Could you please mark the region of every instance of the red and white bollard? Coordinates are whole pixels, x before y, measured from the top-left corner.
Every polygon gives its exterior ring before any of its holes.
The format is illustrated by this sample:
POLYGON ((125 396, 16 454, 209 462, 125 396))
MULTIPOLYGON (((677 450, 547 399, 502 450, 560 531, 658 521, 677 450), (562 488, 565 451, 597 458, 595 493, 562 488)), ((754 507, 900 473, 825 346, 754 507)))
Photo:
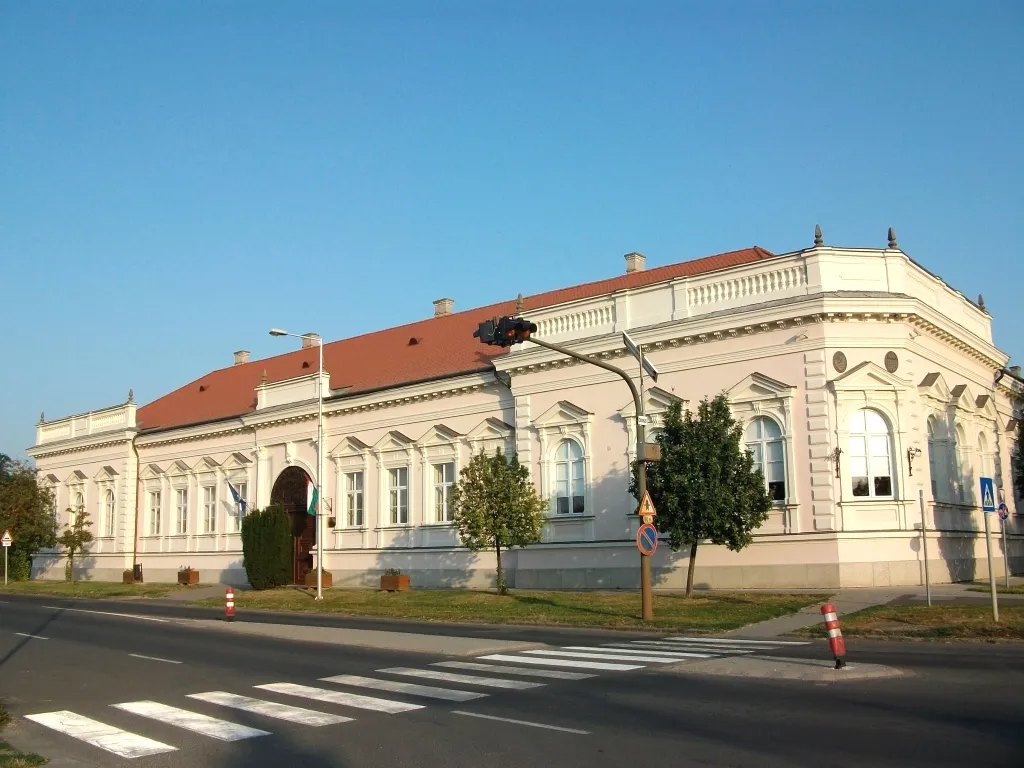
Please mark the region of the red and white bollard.
POLYGON ((821 612, 824 618, 826 628, 828 633, 830 648, 835 659, 836 664, 835 668, 838 669, 845 667, 846 663, 842 657, 846 654, 845 644, 842 635, 839 621, 837 617, 835 606, 831 602, 821 606, 821 612))
POLYGON ((235 614, 234 593, 233 588, 227 587, 225 595, 225 621, 233 621, 235 614))

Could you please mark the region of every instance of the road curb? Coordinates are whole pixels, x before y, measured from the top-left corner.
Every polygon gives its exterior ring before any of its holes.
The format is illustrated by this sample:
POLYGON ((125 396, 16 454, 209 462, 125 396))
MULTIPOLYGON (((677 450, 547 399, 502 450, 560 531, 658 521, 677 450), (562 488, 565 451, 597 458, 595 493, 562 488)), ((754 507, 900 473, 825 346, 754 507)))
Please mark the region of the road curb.
POLYGON ((684 662, 659 668, 659 672, 664 671, 672 674, 685 675, 719 676, 779 680, 793 680, 830 683, 872 679, 889 679, 907 676, 909 672, 884 665, 851 663, 839 670, 834 668, 834 661, 826 660, 774 657, 736 656, 699 661, 684 662))

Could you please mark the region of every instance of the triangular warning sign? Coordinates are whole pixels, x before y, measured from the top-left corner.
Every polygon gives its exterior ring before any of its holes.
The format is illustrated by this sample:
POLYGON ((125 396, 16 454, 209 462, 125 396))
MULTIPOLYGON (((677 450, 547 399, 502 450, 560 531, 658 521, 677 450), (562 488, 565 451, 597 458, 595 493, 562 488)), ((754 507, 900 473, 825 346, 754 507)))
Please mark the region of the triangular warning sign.
POLYGON ((656 516, 656 513, 654 505, 649 493, 645 490, 644 496, 642 497, 637 514, 641 517, 645 517, 649 516, 652 517, 656 516))

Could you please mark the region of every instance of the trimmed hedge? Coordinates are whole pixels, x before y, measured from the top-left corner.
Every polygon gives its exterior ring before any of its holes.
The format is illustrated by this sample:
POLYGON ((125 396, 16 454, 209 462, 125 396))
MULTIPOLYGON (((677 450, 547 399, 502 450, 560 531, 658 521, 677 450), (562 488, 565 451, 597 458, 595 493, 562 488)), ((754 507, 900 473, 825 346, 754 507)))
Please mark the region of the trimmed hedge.
POLYGON ((262 510, 256 510, 243 518, 241 533, 243 549, 243 564, 250 584, 254 590, 270 589, 288 584, 291 580, 292 562, 292 534, 290 517, 280 505, 272 505, 262 510))

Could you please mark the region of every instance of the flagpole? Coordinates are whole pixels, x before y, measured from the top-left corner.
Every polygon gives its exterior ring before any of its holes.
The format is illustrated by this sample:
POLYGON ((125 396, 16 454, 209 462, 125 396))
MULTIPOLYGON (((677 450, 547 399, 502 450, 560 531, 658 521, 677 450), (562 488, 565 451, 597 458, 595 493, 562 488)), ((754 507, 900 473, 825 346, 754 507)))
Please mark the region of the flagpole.
POLYGON ((323 600, 322 586, 323 580, 323 561, 325 553, 325 544, 323 537, 321 508, 323 504, 322 488, 323 468, 323 393, 322 389, 323 379, 323 336, 318 336, 319 361, 318 384, 318 404, 317 479, 316 531, 317 539, 317 594, 315 599, 319 601, 323 600))

